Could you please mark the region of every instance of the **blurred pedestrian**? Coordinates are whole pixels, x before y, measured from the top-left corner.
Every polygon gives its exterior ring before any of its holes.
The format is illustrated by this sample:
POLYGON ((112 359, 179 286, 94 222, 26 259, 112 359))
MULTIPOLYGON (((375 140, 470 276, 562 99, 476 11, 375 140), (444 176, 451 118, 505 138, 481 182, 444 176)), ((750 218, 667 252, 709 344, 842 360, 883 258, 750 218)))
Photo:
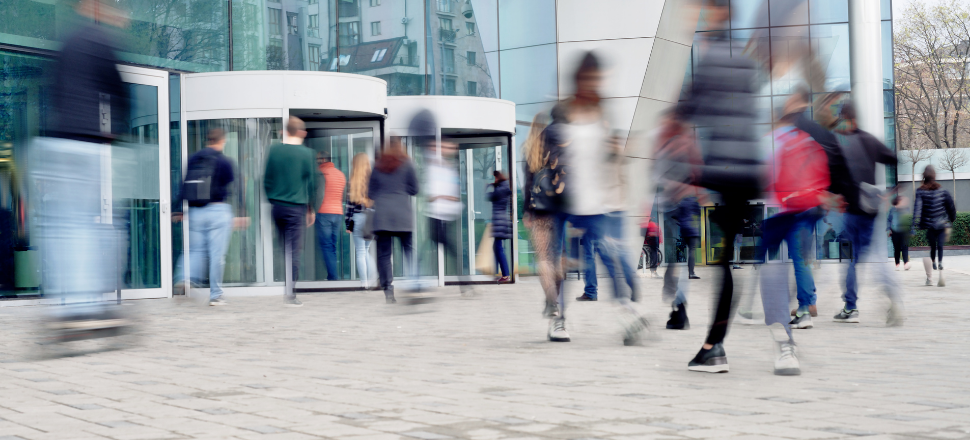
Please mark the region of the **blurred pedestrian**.
POLYGON ((322 152, 317 154, 317 166, 324 179, 323 200, 317 212, 315 224, 318 243, 320 247, 327 271, 327 280, 338 280, 337 253, 338 233, 343 228, 342 224, 344 217, 343 205, 344 191, 346 184, 346 178, 342 171, 336 168, 328 152, 322 152))
MULTIPOLYGON (((797 291, 814 291, 814 281, 809 267, 804 264, 802 247, 807 244, 803 242, 802 231, 816 222, 819 205, 835 206, 834 196, 827 192, 830 182, 827 156, 821 146, 807 133, 794 126, 797 115, 808 109, 810 97, 807 87, 790 96, 784 105, 772 134, 775 151, 772 172, 765 193, 772 195, 775 203, 781 207, 780 212, 765 220, 763 231, 763 244, 756 259, 764 261, 768 252, 780 252, 781 242, 786 242, 794 265, 797 291)), ((788 310, 789 298, 788 268, 784 265, 772 265, 761 266, 761 293, 765 316, 765 322, 769 327, 776 345, 777 356, 774 364, 775 375, 797 375, 801 373, 791 332, 791 328, 812 328, 811 317, 807 310, 799 310, 795 318, 790 321, 788 310)))
POLYGON ((910 233, 912 222, 912 211, 906 198, 897 194, 894 198, 887 219, 887 228, 892 241, 894 258, 897 272, 901 267, 906 270, 910 270, 909 247, 910 233))
POLYGON ((413 164, 401 145, 400 138, 394 137, 387 148, 381 154, 370 177, 367 196, 374 202, 373 229, 377 243, 378 270, 380 285, 384 291, 386 304, 396 303, 393 284, 392 249, 393 239, 397 238, 404 255, 404 267, 406 276, 413 276, 416 269, 413 259, 412 234, 414 227, 413 211, 411 198, 418 193, 419 185, 413 164))
POLYGON ((502 283, 509 282, 511 278, 508 261, 504 249, 503 242, 512 238, 512 224, 510 212, 510 202, 512 193, 508 179, 500 170, 493 171, 494 181, 491 185, 493 190, 487 193, 487 198, 492 204, 492 224, 493 250, 496 260, 501 272, 501 277, 496 281, 502 283))
POLYGON ((313 150, 303 145, 306 134, 305 122, 294 116, 290 116, 287 122, 282 143, 275 143, 270 147, 266 162, 263 185, 266 195, 272 206, 272 216, 278 233, 284 244, 285 256, 285 288, 284 305, 291 307, 302 307, 302 302, 298 300, 294 291, 294 283, 299 277, 299 269, 301 258, 303 230, 314 223, 316 209, 316 173, 313 150))
MULTIPOLYGON (((188 158, 186 175, 181 185, 181 190, 174 206, 181 207, 184 199, 189 205, 189 237, 188 248, 190 265, 189 278, 193 285, 201 283, 207 267, 210 291, 209 306, 220 306, 228 304, 223 298, 222 282, 225 265, 225 256, 229 247, 233 226, 242 227, 248 224, 248 218, 241 217, 234 219, 233 208, 228 202, 231 184, 235 181, 234 164, 223 153, 226 140, 225 130, 214 128, 208 131, 205 147, 188 158)), ((180 257, 176 270, 176 286, 183 283, 184 258, 180 257)), ((173 212, 173 220, 180 222, 182 215, 173 212)))
MULTIPOLYGON (((560 316, 559 294, 563 280, 562 251, 564 226, 562 218, 563 193, 566 183, 563 179, 563 163, 560 159, 562 152, 560 145, 546 142, 547 128, 553 120, 548 113, 540 112, 533 118, 528 135, 523 145, 525 156, 524 224, 529 227, 532 246, 535 251, 537 270, 545 298, 543 317, 555 320, 560 316)), ((563 325, 552 333, 550 339, 556 341, 570 341, 563 325)))
MULTIPOLYGON (((748 201, 760 197, 761 179, 763 168, 760 144, 754 129, 758 116, 753 97, 756 86, 756 63, 745 55, 744 47, 736 40, 729 39, 726 31, 722 31, 730 15, 728 0, 708 0, 704 12, 709 28, 718 30, 706 33, 705 49, 695 71, 691 94, 678 107, 678 115, 683 120, 710 127, 705 141, 703 163, 696 171, 698 185, 720 194, 720 204, 711 216, 711 221, 718 225, 724 236, 732 238, 739 234, 748 211, 748 201)), ((728 256, 733 255, 735 244, 729 238, 720 263, 722 275, 710 330, 703 346, 688 366, 690 371, 727 372, 729 368, 723 344, 732 314, 734 287, 728 256)))
POLYGON ((370 288, 372 280, 375 274, 375 266, 370 256, 370 245, 373 238, 373 230, 367 230, 368 217, 374 215, 373 200, 369 198, 368 188, 370 177, 372 173, 369 156, 365 153, 358 153, 353 157, 348 198, 345 214, 349 231, 353 237, 358 275, 364 289, 370 288))
POLYGON ((903 315, 901 293, 894 274, 890 270, 886 261, 885 248, 871 247, 875 225, 875 220, 883 201, 883 195, 875 186, 876 164, 895 166, 897 162, 896 154, 872 135, 858 128, 856 121, 856 113, 852 101, 846 100, 842 105, 840 115, 846 128, 840 131, 847 141, 841 147, 851 175, 856 183, 855 191, 851 191, 846 199, 848 205, 845 217, 845 231, 848 235, 852 248, 852 257, 849 262, 846 275, 846 288, 843 297, 845 303, 842 309, 834 318, 834 322, 851 323, 860 323, 857 305, 858 286, 857 277, 857 266, 860 261, 871 261, 875 263, 874 269, 879 271, 877 278, 884 287, 892 303, 887 320, 888 325, 902 325, 903 315))
POLYGON ((643 229, 645 235, 643 245, 646 249, 650 278, 661 278, 657 272, 660 262, 659 248, 662 242, 662 238, 658 224, 652 218, 646 217, 643 229))
MULTIPOLYGON (((953 199, 949 192, 943 189, 937 181, 935 168, 931 165, 927 165, 923 172, 923 184, 916 190, 913 212, 913 228, 925 229, 930 249, 930 257, 933 270, 939 270, 939 285, 943 287, 943 248, 947 239, 948 232, 956 218, 956 213, 953 199)), ((925 285, 932 286, 932 281, 928 275, 925 285)))
POLYGON ((59 330, 91 330, 107 327, 117 327, 122 320, 101 302, 104 294, 121 288, 120 273, 125 261, 119 256, 120 242, 112 226, 114 213, 109 204, 102 205, 102 176, 110 176, 111 168, 103 168, 102 153, 111 148, 110 143, 126 133, 129 104, 127 89, 116 66, 119 61, 115 53, 115 42, 108 26, 123 27, 127 25, 127 17, 112 0, 81 0, 76 5, 76 12, 85 19, 82 25, 65 39, 55 67, 51 91, 52 103, 52 126, 47 137, 36 139, 31 148, 31 164, 38 214, 39 237, 43 254, 43 288, 45 296, 58 297, 69 307, 53 309, 55 321, 50 326, 59 330))

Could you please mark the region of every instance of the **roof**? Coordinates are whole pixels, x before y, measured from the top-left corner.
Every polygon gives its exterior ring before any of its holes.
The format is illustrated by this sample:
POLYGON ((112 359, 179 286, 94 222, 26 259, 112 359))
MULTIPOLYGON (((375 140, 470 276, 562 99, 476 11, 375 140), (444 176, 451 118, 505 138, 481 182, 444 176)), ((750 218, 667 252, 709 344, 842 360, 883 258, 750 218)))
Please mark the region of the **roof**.
MULTIPOLYGON (((340 54, 341 59, 339 71, 343 72, 356 72, 377 69, 391 66, 397 53, 403 45, 405 38, 401 37, 391 39, 368 42, 349 47, 340 47, 340 54)), ((327 67, 329 71, 332 64, 327 67)))

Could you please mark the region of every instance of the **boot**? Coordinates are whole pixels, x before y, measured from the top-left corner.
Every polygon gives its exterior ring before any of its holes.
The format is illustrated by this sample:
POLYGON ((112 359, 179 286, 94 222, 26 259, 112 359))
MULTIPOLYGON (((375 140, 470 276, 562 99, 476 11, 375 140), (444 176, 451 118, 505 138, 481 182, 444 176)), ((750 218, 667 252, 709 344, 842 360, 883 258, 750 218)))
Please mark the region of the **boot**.
POLYGON ((688 330, 690 327, 686 311, 686 304, 679 304, 670 314, 670 319, 667 321, 666 328, 674 330, 688 330))
POLYGON ((942 264, 939 265, 938 276, 938 281, 937 286, 940 287, 945 287, 946 285, 944 277, 943 272, 942 264))
POLYGON ((384 289, 386 304, 394 304, 397 302, 394 296, 394 290, 393 286, 389 286, 384 289))
POLYGON ((923 257, 923 264, 926 275, 926 286, 932 286, 932 281, 931 281, 933 266, 933 261, 928 257, 923 257))

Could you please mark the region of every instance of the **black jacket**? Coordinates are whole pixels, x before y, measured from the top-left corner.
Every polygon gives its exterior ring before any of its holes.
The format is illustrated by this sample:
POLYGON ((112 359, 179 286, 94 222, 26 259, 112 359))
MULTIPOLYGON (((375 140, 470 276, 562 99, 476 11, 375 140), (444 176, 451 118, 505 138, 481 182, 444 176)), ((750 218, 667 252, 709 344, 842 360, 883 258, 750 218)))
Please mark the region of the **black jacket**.
MULTIPOLYGON (((212 185, 210 191, 210 202, 225 202, 230 192, 229 186, 235 181, 234 165, 227 157, 220 152, 210 148, 206 147, 195 153, 190 156, 187 162, 187 169, 192 169, 195 163, 211 158, 215 158, 215 166, 213 173, 212 185)), ((176 200, 176 212, 182 207, 181 190, 179 196, 176 200)), ((196 207, 204 206, 207 204, 197 204, 191 203, 188 205, 196 207)))
POLYGON ((487 194, 488 200, 492 202, 492 236, 496 239, 508 239, 512 238, 512 231, 511 218, 509 208, 512 193, 508 181, 504 180, 494 187, 492 191, 487 194))
POLYGON ((916 192, 914 204, 913 223, 913 228, 928 229, 933 229, 937 230, 945 228, 947 223, 952 224, 956 217, 956 213, 953 200, 949 192, 941 188, 933 190, 919 188, 916 192))
POLYGON ((114 137, 110 134, 123 134, 128 132, 128 95, 127 90, 116 67, 117 62, 110 32, 101 25, 88 24, 69 37, 62 48, 57 65, 52 92, 55 121, 53 136, 89 142, 108 142, 114 137), (111 133, 102 133, 100 121, 100 106, 103 94, 110 103, 111 121, 111 133))
MULTIPOLYGON (((843 154, 857 188, 861 183, 875 184, 875 167, 877 163, 889 165, 897 165, 896 154, 868 132, 856 129, 853 133, 845 134, 846 141, 842 147, 843 154)), ((845 197, 848 204, 847 211, 854 214, 866 214, 860 207, 858 189, 845 197)))

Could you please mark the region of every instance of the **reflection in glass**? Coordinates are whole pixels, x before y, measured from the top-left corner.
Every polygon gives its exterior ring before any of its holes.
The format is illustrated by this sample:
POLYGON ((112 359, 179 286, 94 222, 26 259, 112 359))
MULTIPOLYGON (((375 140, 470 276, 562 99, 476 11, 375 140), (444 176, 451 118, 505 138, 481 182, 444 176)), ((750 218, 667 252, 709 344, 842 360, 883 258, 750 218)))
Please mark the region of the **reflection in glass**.
POLYGON ((782 26, 803 25, 808 24, 808 2, 801 0, 769 0, 770 26, 782 26))
MULTIPOLYGON (((281 138, 281 118, 239 118, 213 120, 187 121, 188 154, 195 153, 205 146, 205 136, 210 128, 220 128, 226 131, 226 145, 222 153, 234 163, 236 176, 227 201, 232 205, 235 216, 250 218, 249 227, 243 230, 237 230, 233 232, 226 258, 224 281, 225 285, 259 283, 267 281, 263 268, 263 246, 260 232, 261 218, 262 179, 264 169, 264 159, 269 145, 281 138)), ((275 260, 278 273, 282 271, 282 252, 275 260)))
POLYGON ((500 55, 502 94, 502 99, 510 100, 520 104, 537 103, 558 100, 557 51, 555 44, 544 45, 510 50, 501 50, 500 55))
POLYGON ((835 212, 830 212, 816 222, 817 239, 816 243, 817 259, 847 259, 851 258, 851 245, 848 238, 845 234, 842 214, 835 212))
POLYGON ((893 46, 892 21, 883 21, 881 24, 881 34, 883 85, 883 89, 893 89, 894 80, 893 63, 893 46))
MULTIPOLYGON (((762 238, 762 227, 764 219, 764 205, 749 205, 747 215, 744 219, 744 225, 741 232, 740 262, 756 262, 756 256, 757 248, 761 246, 762 238)), ((734 255, 725 255, 725 249, 729 241, 735 241, 737 237, 726 237, 723 232, 710 218, 716 207, 704 207, 707 231, 707 264, 719 264, 723 258, 734 259, 734 255)))
POLYGON ((511 49, 552 43, 556 43, 556 7, 555 0, 499 0, 499 39, 500 49, 511 49))
POLYGON ((806 79, 803 70, 798 67, 799 63, 808 52, 809 41, 808 26, 798 26, 794 27, 770 28, 772 71, 772 91, 774 95, 794 93, 796 87, 806 79))
POLYGON ((850 69, 849 24, 835 24, 833 25, 819 25, 811 26, 811 36, 812 50, 825 71, 826 76, 824 90, 813 90, 813 92, 849 91, 851 84, 850 69))
POLYGON ((810 22, 813 24, 848 22, 848 0, 810 0, 809 4, 810 16, 810 22))
POLYGON ((769 25, 767 12, 763 10, 764 0, 733 0, 731 3, 731 16, 730 23, 732 29, 763 28, 769 25))

